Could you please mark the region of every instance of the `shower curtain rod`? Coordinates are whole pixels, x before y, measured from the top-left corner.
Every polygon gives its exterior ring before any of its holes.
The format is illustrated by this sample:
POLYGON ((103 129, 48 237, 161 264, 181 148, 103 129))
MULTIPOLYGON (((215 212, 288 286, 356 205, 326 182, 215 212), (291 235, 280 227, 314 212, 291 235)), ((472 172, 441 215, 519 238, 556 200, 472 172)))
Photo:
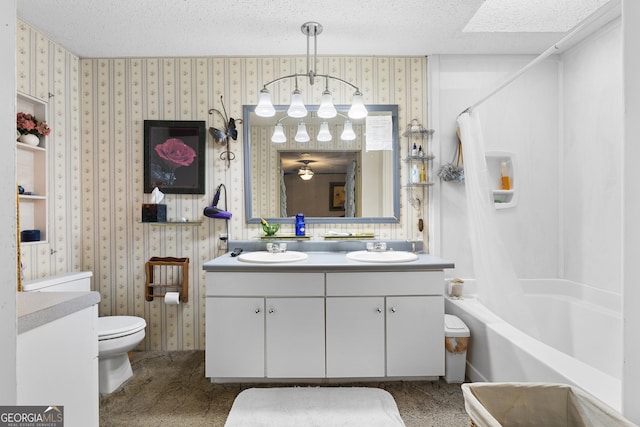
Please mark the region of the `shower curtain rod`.
POLYGON ((471 112, 476 108, 515 80, 530 69, 563 47, 563 45, 586 27, 608 14, 612 12, 616 12, 616 17, 621 11, 620 0, 612 0, 603 6, 595 12, 590 15, 580 24, 564 37, 542 53, 528 64, 510 76, 503 82, 490 91, 482 98, 462 111, 459 116, 467 112, 471 112))

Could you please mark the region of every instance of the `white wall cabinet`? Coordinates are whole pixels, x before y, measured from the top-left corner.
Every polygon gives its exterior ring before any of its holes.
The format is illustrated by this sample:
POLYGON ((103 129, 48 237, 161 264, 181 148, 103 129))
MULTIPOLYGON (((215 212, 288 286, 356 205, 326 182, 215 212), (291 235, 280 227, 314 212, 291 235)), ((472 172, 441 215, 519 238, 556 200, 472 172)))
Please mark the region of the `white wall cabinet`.
POLYGON ((253 378, 372 378, 395 377, 435 377, 444 375, 444 302, 442 294, 444 275, 443 271, 413 271, 409 272, 246 273, 242 272, 207 272, 206 323, 206 376, 216 381, 253 378))

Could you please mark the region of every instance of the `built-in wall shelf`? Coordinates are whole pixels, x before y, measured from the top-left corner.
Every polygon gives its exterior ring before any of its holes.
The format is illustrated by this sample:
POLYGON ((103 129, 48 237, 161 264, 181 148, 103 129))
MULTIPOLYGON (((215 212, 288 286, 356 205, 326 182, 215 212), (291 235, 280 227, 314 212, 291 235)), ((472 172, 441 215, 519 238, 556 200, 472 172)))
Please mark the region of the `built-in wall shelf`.
POLYGON ((140 223, 149 225, 154 226, 166 227, 167 226, 197 226, 201 225, 203 221, 201 220, 192 220, 188 221, 178 221, 156 222, 144 222, 140 221, 140 223))
POLYGON ((490 190, 492 194, 494 203, 496 209, 502 209, 516 207, 518 196, 516 174, 516 166, 515 157, 513 153, 502 151, 491 151, 485 153, 490 190), (503 168, 510 179, 510 188, 506 189, 502 188, 502 182, 503 168))
MULTIPOLYGON (((40 230, 40 241, 22 242, 23 245, 46 243, 48 238, 48 137, 40 137, 38 146, 30 145, 16 140, 16 184, 20 186, 26 194, 18 194, 20 214, 20 231, 27 230, 40 230)), ((16 98, 17 112, 22 112, 32 114, 40 121, 48 121, 47 112, 47 103, 41 100, 22 93, 17 93, 16 98)))
POLYGON ((416 183, 410 183, 405 186, 410 188, 414 187, 426 187, 434 185, 434 183, 432 182, 420 182, 416 183))

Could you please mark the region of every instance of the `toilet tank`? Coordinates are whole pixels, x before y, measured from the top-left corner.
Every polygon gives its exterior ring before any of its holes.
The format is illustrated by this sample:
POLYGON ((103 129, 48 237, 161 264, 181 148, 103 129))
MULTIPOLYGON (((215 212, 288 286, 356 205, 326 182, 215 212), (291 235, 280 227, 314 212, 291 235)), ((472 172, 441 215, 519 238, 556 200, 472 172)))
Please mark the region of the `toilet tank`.
POLYGON ((71 272, 59 275, 46 277, 39 279, 32 280, 24 282, 22 287, 24 292, 43 291, 47 292, 68 291, 91 291, 91 282, 92 272, 71 272))

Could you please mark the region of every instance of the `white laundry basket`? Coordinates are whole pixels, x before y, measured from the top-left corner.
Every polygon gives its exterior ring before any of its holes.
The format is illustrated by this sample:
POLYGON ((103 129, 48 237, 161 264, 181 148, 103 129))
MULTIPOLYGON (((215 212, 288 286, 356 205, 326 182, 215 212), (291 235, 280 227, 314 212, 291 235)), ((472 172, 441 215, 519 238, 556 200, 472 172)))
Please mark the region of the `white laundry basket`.
POLYGON ((505 427, 509 426, 528 427, 614 427, 623 426, 628 427, 637 426, 624 418, 611 408, 592 397, 578 388, 563 384, 545 383, 466 383, 461 385, 465 403, 465 408, 471 419, 472 426, 483 427, 505 427))
POLYGON ((467 349, 470 335, 470 331, 461 319, 454 315, 446 314, 444 322, 445 328, 445 374, 444 378, 447 383, 462 383, 465 379, 467 349))

